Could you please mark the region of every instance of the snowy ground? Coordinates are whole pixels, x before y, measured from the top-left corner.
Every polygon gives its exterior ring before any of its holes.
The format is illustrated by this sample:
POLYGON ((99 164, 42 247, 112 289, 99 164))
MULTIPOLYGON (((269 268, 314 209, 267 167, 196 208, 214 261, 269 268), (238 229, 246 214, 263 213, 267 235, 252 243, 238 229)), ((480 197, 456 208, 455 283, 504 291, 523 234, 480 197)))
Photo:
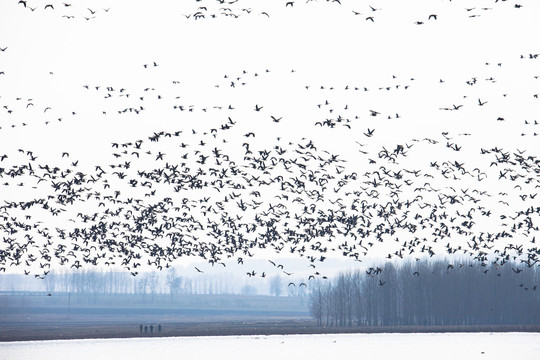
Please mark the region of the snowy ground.
POLYGON ((522 358, 533 359, 540 358, 540 333, 429 333, 425 334, 367 334, 262 336, 196 337, 140 339, 79 340, 67 341, 8 342, 0 344, 0 359, 16 359, 20 360, 35 359, 45 360, 80 359, 128 359, 132 360, 161 359, 236 359, 343 359, 353 356, 357 359, 440 359, 515 359, 522 358))

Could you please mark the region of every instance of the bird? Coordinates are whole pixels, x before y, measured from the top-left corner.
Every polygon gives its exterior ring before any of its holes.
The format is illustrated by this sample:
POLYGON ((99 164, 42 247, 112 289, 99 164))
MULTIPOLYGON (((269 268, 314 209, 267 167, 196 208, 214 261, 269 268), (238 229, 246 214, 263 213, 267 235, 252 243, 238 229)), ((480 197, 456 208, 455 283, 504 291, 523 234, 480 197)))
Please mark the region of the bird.
POLYGON ((368 127, 367 132, 364 132, 364 135, 368 137, 372 137, 374 133, 375 129, 369 129, 368 127))

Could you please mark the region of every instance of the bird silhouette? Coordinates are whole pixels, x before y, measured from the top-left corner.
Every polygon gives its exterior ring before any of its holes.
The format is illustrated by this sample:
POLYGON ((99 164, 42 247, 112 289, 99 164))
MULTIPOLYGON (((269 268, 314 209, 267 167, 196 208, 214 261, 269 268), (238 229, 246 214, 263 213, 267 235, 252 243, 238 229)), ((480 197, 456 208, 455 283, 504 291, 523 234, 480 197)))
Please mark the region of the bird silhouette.
POLYGON ((367 132, 364 133, 364 135, 368 137, 372 137, 374 133, 375 129, 369 129, 368 127, 367 132))

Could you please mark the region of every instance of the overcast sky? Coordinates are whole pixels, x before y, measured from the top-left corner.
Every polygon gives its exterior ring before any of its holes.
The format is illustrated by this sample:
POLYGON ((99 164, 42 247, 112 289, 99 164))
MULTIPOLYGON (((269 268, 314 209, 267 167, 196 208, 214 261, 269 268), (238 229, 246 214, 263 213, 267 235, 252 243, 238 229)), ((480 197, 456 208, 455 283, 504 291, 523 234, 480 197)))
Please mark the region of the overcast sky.
MULTIPOLYGON (((167 162, 177 163, 183 153, 180 143, 190 144, 193 150, 202 139, 209 148, 218 147, 240 160, 244 150, 242 144, 249 140, 254 150, 314 141, 318 148, 347 160, 347 170, 363 173, 382 148, 390 149, 425 138, 436 139, 440 146, 419 145, 395 168, 428 170, 430 161, 463 161, 486 172, 487 179, 478 187, 489 191, 514 190, 514 184, 497 182, 497 172, 480 159, 480 148, 500 147, 537 156, 540 130, 539 119, 540 59, 531 56, 540 53, 534 34, 539 33, 540 2, 530 0, 512 1, 417 0, 413 1, 294 1, 244 0, 222 4, 216 0, 156 1, 74 1, 69 5, 56 1, 29 0, 24 3, 8 0, 0 2, 0 109, 0 155, 8 155, 0 167, 25 163, 29 149, 43 163, 67 168, 74 161, 81 171, 93 170, 96 165, 106 166, 114 162, 112 143, 126 143, 144 139, 154 155, 132 161, 138 170, 155 166, 155 153, 164 152, 167 162), (159 131, 184 131, 179 139, 149 145, 148 137, 159 131), (229 121, 236 122, 234 130, 214 138, 210 131, 229 121), (323 124, 329 119, 348 119, 332 127, 323 124), (462 151, 453 151, 447 144, 458 144, 462 151), (256 135, 252 140, 244 136, 251 131, 256 135)), ((0 187, 0 200, 12 201, 38 197, 42 188, 3 179, 11 184, 0 187)), ((50 220, 50 227, 62 226, 86 205, 79 204, 63 218, 50 220)), ((432 186, 450 186, 445 179, 434 179, 432 186)), ((384 258, 388 247, 367 256, 384 258)), ((465 188, 471 185, 464 179, 457 184, 465 188)), ((488 208, 500 199, 485 200, 488 208)))

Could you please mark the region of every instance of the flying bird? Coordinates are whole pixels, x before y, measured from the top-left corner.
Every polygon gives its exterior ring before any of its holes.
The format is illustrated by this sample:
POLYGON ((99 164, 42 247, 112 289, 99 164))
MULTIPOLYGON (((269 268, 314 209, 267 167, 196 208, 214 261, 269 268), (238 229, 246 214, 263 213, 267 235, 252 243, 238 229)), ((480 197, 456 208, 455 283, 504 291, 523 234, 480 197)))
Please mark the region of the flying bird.
POLYGON ((369 129, 368 127, 367 132, 364 132, 364 135, 368 137, 372 137, 374 133, 375 129, 369 129))

